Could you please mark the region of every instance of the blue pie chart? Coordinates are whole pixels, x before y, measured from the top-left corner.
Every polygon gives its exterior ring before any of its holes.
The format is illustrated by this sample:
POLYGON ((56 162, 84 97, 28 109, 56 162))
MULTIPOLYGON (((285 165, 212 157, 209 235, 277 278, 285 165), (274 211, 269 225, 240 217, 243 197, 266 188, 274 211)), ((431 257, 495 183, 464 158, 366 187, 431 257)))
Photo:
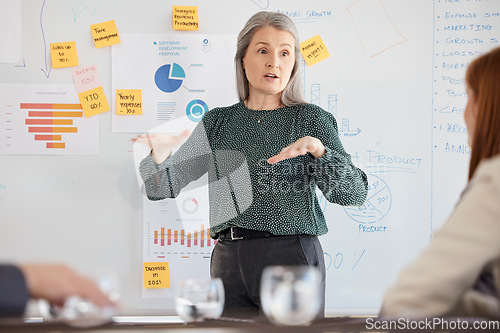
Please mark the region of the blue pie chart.
POLYGON ((179 89, 181 86, 185 77, 185 73, 182 67, 176 63, 171 64, 167 64, 160 67, 157 70, 154 78, 156 86, 162 91, 168 93, 172 93, 179 89))

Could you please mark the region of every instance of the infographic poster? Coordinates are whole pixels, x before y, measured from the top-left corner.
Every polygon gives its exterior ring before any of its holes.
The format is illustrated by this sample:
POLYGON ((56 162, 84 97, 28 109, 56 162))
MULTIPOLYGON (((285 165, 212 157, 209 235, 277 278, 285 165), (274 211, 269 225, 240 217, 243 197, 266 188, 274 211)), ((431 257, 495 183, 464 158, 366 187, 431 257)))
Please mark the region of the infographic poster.
POLYGON ((150 263, 163 264, 166 269, 164 279, 148 278, 146 270, 144 274, 144 286, 142 296, 146 298, 175 298, 175 288, 181 280, 188 278, 209 277, 209 268, 211 253, 217 241, 210 237, 210 231, 208 201, 208 176, 205 175, 185 189, 174 199, 166 199, 158 201, 152 201, 143 195, 143 263, 150 263))
POLYGON ((162 130, 172 133, 179 133, 186 129, 193 129, 207 111, 215 107, 232 105, 237 102, 234 69, 234 60, 236 36, 232 35, 168 34, 122 34, 122 44, 112 46, 113 132, 134 133, 146 133, 163 124, 162 130), (117 108, 122 110, 128 106, 133 108, 138 106, 133 95, 113 93, 122 89, 142 90, 142 114, 138 115, 133 113, 116 112, 117 108))
POLYGON ((85 118, 76 90, 74 85, 34 84, 8 84, 0 83, 0 135, 2 139, 0 143, 0 154, 51 155, 97 155, 99 151, 99 117, 85 118))

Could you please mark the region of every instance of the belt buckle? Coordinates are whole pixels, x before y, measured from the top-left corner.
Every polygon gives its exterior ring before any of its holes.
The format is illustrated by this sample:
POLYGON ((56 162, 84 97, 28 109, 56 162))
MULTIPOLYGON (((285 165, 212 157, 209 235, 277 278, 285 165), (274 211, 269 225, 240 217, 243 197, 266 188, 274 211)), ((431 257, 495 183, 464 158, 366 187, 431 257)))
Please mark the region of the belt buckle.
POLYGON ((230 229, 231 241, 236 240, 240 240, 244 238, 245 237, 234 237, 234 230, 233 228, 235 227, 231 227, 230 229))

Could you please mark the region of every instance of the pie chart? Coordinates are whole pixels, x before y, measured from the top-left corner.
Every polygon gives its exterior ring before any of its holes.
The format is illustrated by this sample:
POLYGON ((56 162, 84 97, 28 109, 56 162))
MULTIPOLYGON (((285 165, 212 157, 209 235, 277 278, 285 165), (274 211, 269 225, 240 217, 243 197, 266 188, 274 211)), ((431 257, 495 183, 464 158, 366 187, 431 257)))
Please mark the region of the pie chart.
POLYGON ((197 212, 199 207, 199 203, 198 202, 195 198, 189 197, 188 196, 182 203, 182 208, 185 213, 189 214, 193 214, 197 212))
POLYGON ((344 210, 352 219, 358 222, 367 224, 379 221, 385 217, 390 211, 392 203, 392 196, 389 188, 385 182, 380 178, 371 174, 368 174, 368 194, 365 203, 360 207, 345 207, 344 210))
POLYGON ((179 89, 181 86, 185 77, 185 73, 182 67, 176 63, 171 64, 167 64, 162 66, 157 69, 154 78, 156 86, 162 91, 168 93, 172 93, 179 89))

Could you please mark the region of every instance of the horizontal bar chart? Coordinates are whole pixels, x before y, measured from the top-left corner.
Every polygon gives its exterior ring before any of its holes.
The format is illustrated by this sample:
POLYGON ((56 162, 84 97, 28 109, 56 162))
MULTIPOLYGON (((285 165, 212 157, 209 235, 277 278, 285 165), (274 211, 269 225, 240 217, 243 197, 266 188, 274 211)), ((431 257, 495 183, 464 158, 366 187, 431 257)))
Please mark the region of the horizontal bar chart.
POLYGON ((82 106, 76 93, 74 84, 12 84, 0 83, 0 154, 25 155, 95 155, 99 153, 99 117, 85 117, 82 106))
POLYGON ((28 128, 28 133, 62 133, 53 135, 47 134, 35 134, 35 141, 45 141, 45 149, 66 149, 66 143, 62 141, 62 134, 78 133, 78 128, 74 124, 73 118, 83 118, 83 112, 81 104, 73 103, 20 103, 20 111, 27 110, 27 118, 23 121, 28 128))

